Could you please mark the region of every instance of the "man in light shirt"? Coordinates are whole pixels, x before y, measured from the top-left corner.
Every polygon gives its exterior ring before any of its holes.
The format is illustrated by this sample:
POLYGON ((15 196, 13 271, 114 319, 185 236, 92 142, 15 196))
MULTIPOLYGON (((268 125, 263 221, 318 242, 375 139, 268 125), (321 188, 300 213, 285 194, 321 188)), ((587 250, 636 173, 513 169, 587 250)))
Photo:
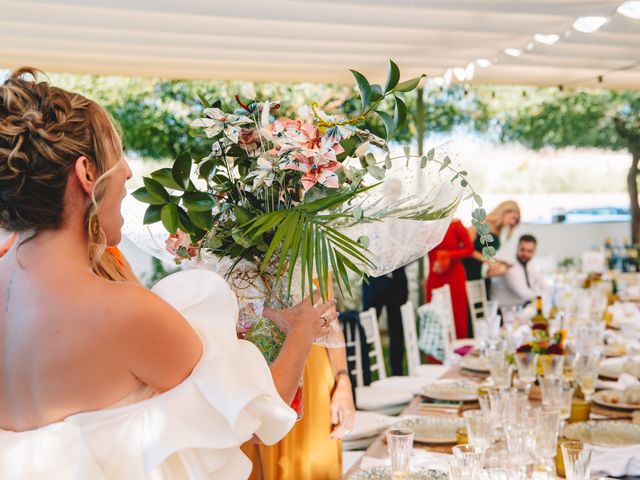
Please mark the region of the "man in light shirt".
POLYGON ((526 233, 519 238, 516 261, 507 269, 504 274, 493 278, 492 289, 492 300, 497 301, 500 308, 512 306, 518 306, 523 305, 535 299, 539 285, 536 272, 531 267, 531 261, 536 254, 537 241, 535 237, 526 233))

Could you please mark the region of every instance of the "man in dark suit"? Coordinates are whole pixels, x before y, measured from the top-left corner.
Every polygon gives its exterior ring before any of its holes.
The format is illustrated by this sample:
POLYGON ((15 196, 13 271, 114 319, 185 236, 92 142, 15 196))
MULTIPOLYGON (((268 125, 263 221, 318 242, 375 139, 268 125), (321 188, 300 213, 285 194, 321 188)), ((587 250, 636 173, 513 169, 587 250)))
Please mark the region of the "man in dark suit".
POLYGON ((404 351, 404 337, 400 307, 408 300, 408 290, 407 279, 404 266, 388 274, 378 277, 368 277, 363 285, 362 292, 363 311, 372 307, 376 309, 379 318, 384 306, 386 310, 388 327, 391 367, 392 375, 403 375, 404 351))

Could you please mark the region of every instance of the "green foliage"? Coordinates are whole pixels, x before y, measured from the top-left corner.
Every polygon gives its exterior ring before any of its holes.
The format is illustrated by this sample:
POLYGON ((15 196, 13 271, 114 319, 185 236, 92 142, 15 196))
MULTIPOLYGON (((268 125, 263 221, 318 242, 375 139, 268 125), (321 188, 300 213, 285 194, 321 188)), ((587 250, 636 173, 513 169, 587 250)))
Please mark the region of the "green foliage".
POLYGON ((547 99, 540 103, 533 103, 507 113, 502 121, 500 139, 506 142, 516 141, 535 149, 539 149, 548 146, 559 148, 574 146, 621 150, 640 151, 640 125, 638 121, 640 109, 640 93, 636 92, 599 91, 577 91, 550 93, 547 99))

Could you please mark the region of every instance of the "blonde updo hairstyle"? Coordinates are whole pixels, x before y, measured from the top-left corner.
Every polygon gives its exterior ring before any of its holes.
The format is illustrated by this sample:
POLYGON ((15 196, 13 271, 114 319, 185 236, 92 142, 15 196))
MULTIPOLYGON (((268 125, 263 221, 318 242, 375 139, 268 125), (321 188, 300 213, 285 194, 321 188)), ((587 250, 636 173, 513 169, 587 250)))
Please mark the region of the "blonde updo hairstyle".
POLYGON ((517 220, 515 226, 508 226, 509 230, 507 233, 507 238, 511 237, 513 231, 520 221, 520 209, 518 203, 512 200, 508 200, 502 202, 489 213, 487 214, 486 221, 495 227, 497 234, 501 234, 504 227, 503 221, 505 214, 514 213, 517 215, 517 220))
POLYGON ((92 162, 98 175, 91 192, 91 201, 86 213, 86 225, 89 241, 89 253, 93 270, 101 276, 114 280, 125 280, 125 275, 121 267, 111 255, 105 255, 106 237, 98 221, 98 205, 106 190, 106 179, 118 166, 118 162, 109 168, 109 158, 123 159, 121 141, 114 123, 104 108, 82 95, 64 90, 37 79, 40 72, 28 66, 11 72, 0 88, 0 228, 16 233, 55 230, 64 226, 63 208, 68 179, 78 158, 84 156, 92 162))

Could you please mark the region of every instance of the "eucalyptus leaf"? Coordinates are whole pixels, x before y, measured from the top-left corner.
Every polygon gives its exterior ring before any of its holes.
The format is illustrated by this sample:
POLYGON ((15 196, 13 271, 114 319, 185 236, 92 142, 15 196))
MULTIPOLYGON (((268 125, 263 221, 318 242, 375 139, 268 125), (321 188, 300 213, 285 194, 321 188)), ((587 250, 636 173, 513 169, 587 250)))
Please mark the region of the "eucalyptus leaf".
POLYGON ((385 173, 383 169, 375 165, 372 165, 367 168, 368 173, 373 177, 378 180, 383 180, 385 175, 385 173))
POLYGON ((361 245, 365 248, 368 248, 370 244, 370 240, 368 236, 361 236, 357 239, 357 243, 361 245))
POLYGON ((421 157, 420 168, 424 169, 427 166, 428 162, 428 158, 427 156, 423 156, 421 157))
POLYGON ((392 162, 391 158, 389 154, 387 154, 384 160, 385 167, 388 169, 391 169, 393 165, 392 162))
POLYGON ((365 157, 365 159, 367 166, 375 166, 377 163, 375 156, 374 157, 373 153, 367 153, 365 157))
POLYGON ((355 220, 360 221, 363 217, 363 210, 360 206, 356 206, 353 210, 352 214, 355 219, 355 220))

